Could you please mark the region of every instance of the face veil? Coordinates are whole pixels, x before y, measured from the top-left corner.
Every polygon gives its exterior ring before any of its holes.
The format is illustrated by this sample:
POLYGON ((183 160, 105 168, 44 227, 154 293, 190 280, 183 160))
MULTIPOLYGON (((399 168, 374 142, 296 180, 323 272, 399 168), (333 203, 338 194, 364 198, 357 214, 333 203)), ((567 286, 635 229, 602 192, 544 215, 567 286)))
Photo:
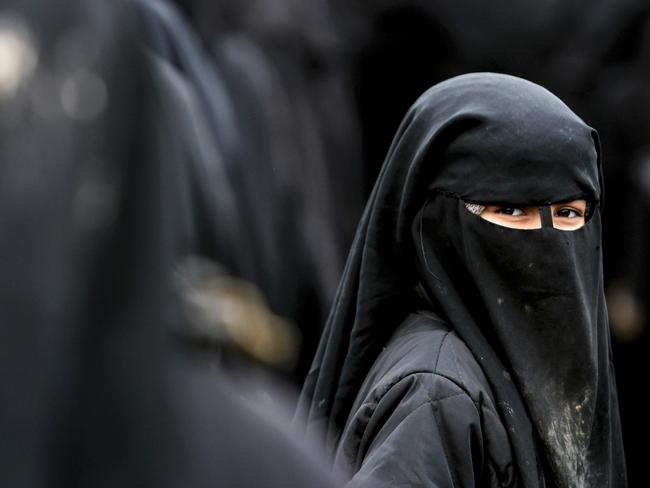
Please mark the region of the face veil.
POLYGON ((336 440, 362 380, 388 337, 414 305, 417 287, 425 295, 431 307, 451 324, 473 353, 491 383, 500 411, 500 416, 509 433, 521 485, 558 487, 625 486, 625 471, 602 280, 599 201, 603 198, 597 134, 546 89, 516 77, 493 74, 471 74, 452 79, 431 88, 411 107, 397 133, 365 211, 319 349, 304 388, 300 407, 310 426, 323 425, 336 440), (533 230, 509 229, 487 221, 467 210, 464 203, 501 204, 542 207, 542 228, 533 230), (577 198, 587 199, 590 211, 585 226, 572 232, 552 228, 548 205, 577 198))

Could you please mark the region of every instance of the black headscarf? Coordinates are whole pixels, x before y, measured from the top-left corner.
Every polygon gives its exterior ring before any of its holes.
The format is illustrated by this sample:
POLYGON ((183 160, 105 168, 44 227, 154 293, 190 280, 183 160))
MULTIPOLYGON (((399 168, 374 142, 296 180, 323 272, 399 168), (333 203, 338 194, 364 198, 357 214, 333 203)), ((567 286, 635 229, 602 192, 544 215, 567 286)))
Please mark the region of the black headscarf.
POLYGON ((360 385, 387 338, 416 305, 418 287, 434 311, 446 318, 472 351, 492 385, 502 420, 509 434, 522 486, 625 486, 625 471, 602 280, 600 210, 602 188, 598 135, 550 92, 523 79, 497 74, 469 74, 440 83, 421 96, 406 115, 393 142, 363 216, 315 361, 304 387, 301 408, 311 428, 320 424, 336 440, 345 422, 360 385), (465 209, 465 202, 541 206, 543 227, 535 230, 508 229, 486 221, 465 209), (582 197, 590 202, 586 225, 575 232, 553 229, 548 204, 582 197))

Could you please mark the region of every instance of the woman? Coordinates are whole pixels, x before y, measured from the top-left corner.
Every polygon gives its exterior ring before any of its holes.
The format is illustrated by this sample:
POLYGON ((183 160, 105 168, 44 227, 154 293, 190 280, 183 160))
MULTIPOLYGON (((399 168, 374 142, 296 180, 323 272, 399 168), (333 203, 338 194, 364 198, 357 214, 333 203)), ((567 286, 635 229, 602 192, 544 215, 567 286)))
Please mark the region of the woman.
POLYGON ((334 443, 335 460, 353 472, 349 486, 414 486, 437 487, 504 486, 531 487, 622 487, 626 480, 602 278, 600 211, 602 184, 597 134, 546 89, 516 77, 489 73, 464 75, 433 86, 410 108, 397 133, 361 221, 323 337, 303 391, 300 413, 307 417, 309 431, 325 428, 334 443))

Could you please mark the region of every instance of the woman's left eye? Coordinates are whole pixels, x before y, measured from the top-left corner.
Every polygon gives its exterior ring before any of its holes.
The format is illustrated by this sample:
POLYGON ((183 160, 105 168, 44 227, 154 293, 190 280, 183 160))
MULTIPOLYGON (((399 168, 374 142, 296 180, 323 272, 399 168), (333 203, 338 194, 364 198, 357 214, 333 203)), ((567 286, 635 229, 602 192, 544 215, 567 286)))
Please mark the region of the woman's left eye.
POLYGON ((556 213, 557 217, 573 219, 574 218, 579 218, 583 216, 581 212, 575 209, 566 207, 559 209, 556 213))
POLYGON ((521 208, 515 207, 501 207, 497 209, 497 213, 498 213, 515 217, 517 217, 525 215, 525 213, 521 208))

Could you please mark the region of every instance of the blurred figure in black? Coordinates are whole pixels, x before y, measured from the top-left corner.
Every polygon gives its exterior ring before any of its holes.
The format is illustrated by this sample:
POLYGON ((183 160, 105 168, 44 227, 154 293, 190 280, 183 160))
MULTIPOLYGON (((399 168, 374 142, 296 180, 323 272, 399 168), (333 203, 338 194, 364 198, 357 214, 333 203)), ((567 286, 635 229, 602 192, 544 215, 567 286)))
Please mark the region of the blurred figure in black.
POLYGON ((201 0, 177 0, 200 36, 196 44, 202 47, 206 57, 219 66, 223 85, 232 96, 236 150, 228 162, 236 185, 245 201, 241 206, 243 219, 254 227, 254 254, 257 258, 257 276, 252 279, 268 298, 272 310, 298 326, 302 336, 301 352, 292 376, 296 382, 301 383, 313 355, 364 201, 362 189, 360 140, 348 70, 346 48, 341 42, 338 22, 326 1, 262 0, 205 2, 201 0))
POLYGON ((191 184, 197 176, 191 159, 204 148, 196 148, 183 122, 198 124, 186 93, 165 66, 133 40, 133 10, 125 3, 94 0, 68 2, 6 1, 0 16, 0 174, 0 210, 2 287, 0 291, 0 372, 4 389, 0 406, 0 460, 3 487, 83 486, 297 486, 335 486, 335 480, 322 468, 317 457, 293 440, 276 411, 262 411, 242 402, 242 388, 179 354, 174 336, 185 321, 172 277, 175 264, 192 247, 191 202, 198 192, 191 184))

